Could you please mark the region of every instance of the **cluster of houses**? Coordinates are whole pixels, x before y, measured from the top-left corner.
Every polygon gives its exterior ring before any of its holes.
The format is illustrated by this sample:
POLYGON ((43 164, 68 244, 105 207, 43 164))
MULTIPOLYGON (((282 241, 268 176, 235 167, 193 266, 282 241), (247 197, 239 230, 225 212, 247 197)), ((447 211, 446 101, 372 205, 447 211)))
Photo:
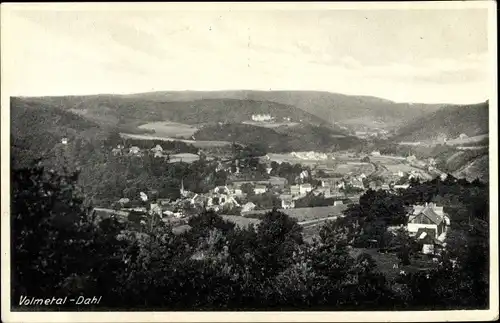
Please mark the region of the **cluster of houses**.
POLYGON ((162 147, 160 145, 156 145, 156 146, 148 150, 146 149, 142 149, 137 146, 132 146, 127 148, 123 145, 117 145, 117 147, 112 149, 112 154, 116 156, 136 156, 138 157, 146 155, 144 154, 149 154, 155 157, 167 157, 170 152, 166 151, 164 151, 162 147))

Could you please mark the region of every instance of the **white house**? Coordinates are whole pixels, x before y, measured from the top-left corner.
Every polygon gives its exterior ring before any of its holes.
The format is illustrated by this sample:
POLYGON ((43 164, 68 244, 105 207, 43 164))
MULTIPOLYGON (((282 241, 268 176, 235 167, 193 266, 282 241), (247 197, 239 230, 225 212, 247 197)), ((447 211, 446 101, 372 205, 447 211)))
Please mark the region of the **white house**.
POLYGON ((371 154, 373 156, 381 156, 381 155, 380 151, 372 151, 371 154))
POLYGON ((242 208, 241 212, 248 212, 254 210, 256 206, 254 203, 250 202, 247 203, 242 206, 242 208))
POLYGON ((267 190, 266 186, 260 185, 256 185, 254 189, 254 194, 256 194, 256 195, 265 193, 267 190))
POLYGON ((291 195, 281 195, 280 198, 281 202, 281 206, 283 209, 287 209, 294 208, 295 206, 295 202, 292 197, 291 195))
POLYGON ((298 185, 293 185, 291 186, 290 187, 290 191, 292 196, 300 195, 300 186, 298 185))
POLYGON ((131 148, 130 146, 129 153, 129 154, 133 155, 137 155, 141 153, 141 152, 140 148, 136 146, 132 146, 131 148))
POLYGON ((299 193, 302 195, 304 195, 312 191, 312 185, 308 183, 304 184, 301 184, 299 187, 299 193))

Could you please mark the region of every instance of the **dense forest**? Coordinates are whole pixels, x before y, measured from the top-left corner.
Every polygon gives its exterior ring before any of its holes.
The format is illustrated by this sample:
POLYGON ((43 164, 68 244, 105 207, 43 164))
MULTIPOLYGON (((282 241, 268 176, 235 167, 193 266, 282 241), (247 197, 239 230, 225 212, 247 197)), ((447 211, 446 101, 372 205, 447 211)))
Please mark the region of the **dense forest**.
MULTIPOLYGON (((144 219, 144 225, 138 227, 119 223, 112 218, 98 221, 91 209, 85 206, 82 193, 77 181, 78 173, 59 173, 36 166, 13 171, 12 200, 12 304, 15 308, 22 294, 37 297, 73 295, 102 295, 102 302, 92 310, 144 310, 363 310, 488 308, 489 231, 488 187, 478 182, 471 183, 449 177, 446 181, 413 182, 410 188, 398 195, 369 191, 360 198, 360 204, 348 207, 342 220, 324 224, 317 239, 311 243, 304 243, 302 228, 295 220, 276 210, 267 213, 259 224, 242 229, 210 212, 203 212, 189 220, 190 230, 176 234, 153 213, 144 219), (371 255, 365 252, 356 254, 352 251, 374 240, 382 240, 387 226, 404 223, 404 206, 423 201, 434 201, 444 206, 451 219, 452 225, 447 247, 439 263, 433 269, 411 273, 396 279, 388 277, 371 255)), ((387 244, 397 249, 401 262, 414 262, 407 237, 403 231, 387 244)), ((55 309, 48 305, 38 310, 55 309)))
POLYGON ((347 136, 344 133, 329 127, 309 125, 285 126, 277 128, 268 128, 244 124, 229 123, 218 125, 207 125, 193 135, 199 140, 211 140, 234 141, 246 144, 258 142, 266 145, 268 150, 274 152, 311 151, 309 150, 329 152, 340 149, 347 149, 362 142, 357 137, 347 136))

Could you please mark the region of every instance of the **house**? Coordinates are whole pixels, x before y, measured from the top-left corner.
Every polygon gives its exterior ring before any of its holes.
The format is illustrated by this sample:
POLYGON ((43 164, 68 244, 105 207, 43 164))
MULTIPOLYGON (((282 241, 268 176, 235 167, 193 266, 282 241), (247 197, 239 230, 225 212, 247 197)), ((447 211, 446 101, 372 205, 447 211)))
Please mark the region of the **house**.
POLYGON ((139 155, 141 153, 141 149, 140 148, 136 146, 133 146, 129 148, 129 154, 132 155, 139 155))
POLYGON ((292 195, 281 195, 280 198, 281 202, 281 206, 283 209, 287 209, 294 208, 295 206, 295 202, 293 199, 292 195))
POLYGON ((254 203, 250 202, 247 203, 242 206, 241 212, 248 212, 254 210, 256 206, 254 203))
POLYGON ((332 196, 331 192, 331 188, 329 187, 318 187, 312 191, 315 196, 322 195, 326 198, 328 198, 332 196))
POLYGON ((150 149, 152 150, 149 150, 154 153, 158 152, 163 153, 163 148, 159 145, 158 144, 154 147, 150 149))
POLYGON ((233 189, 232 187, 231 193, 236 196, 239 197, 243 196, 244 194, 240 187, 234 187, 233 189))
POLYGON ((343 205, 343 201, 341 200, 336 200, 338 201, 334 201, 334 206, 343 205))
POLYGON ((112 151, 111 151, 114 156, 118 156, 123 154, 123 152, 121 148, 117 147, 117 148, 112 149, 112 151))
POLYGON ((394 185, 394 190, 403 189, 408 189, 410 185, 408 184, 397 184, 399 185, 394 185))
POLYGON ((373 156, 381 156, 381 155, 380 151, 372 151, 371 154, 373 156))
POLYGON ((292 196, 300 195, 300 186, 298 185, 293 185, 291 186, 290 187, 290 192, 292 196))
POLYGON ((230 194, 230 191, 228 187, 226 186, 218 186, 213 189, 213 193, 218 194, 230 194))
POLYGON ((421 252, 425 254, 433 254, 437 251, 437 247, 441 246, 441 242, 435 238, 436 233, 435 229, 425 228, 419 228, 415 235, 416 242, 422 245, 422 249, 421 252))
POLYGON ((459 139, 465 139, 469 137, 465 134, 463 133, 462 133, 459 135, 459 139))
MULTIPOLYGON (((438 207, 433 203, 427 203, 424 205, 417 205, 413 206, 412 212, 408 215, 408 219, 407 230, 411 236, 416 236, 419 229, 433 229, 434 234, 433 238, 437 239, 439 237, 445 232, 446 228, 446 222, 444 213, 442 211, 442 207, 438 207)), ((431 233, 429 231, 427 234, 431 233)))
POLYGON ((285 178, 273 176, 268 180, 270 182, 268 183, 274 187, 278 187, 283 190, 287 183, 287 181, 285 178))
POLYGON ((312 185, 309 183, 305 183, 307 184, 303 184, 299 185, 299 193, 300 195, 304 195, 312 191, 312 185))
POLYGON ((416 156, 412 155, 411 155, 407 157, 406 160, 411 163, 412 162, 416 161, 417 160, 416 156))
POLYGON ((382 184, 381 187, 382 190, 387 190, 385 191, 390 190, 390 186, 387 184, 382 184))
POLYGON ((122 205, 123 206, 129 203, 130 203, 130 199, 128 198, 122 198, 118 200, 118 203, 122 205))
POLYGON ((365 188, 363 183, 362 180, 361 180, 357 178, 353 178, 350 183, 352 187, 363 189, 365 188))
POLYGON ((254 194, 257 195, 265 193, 267 191, 267 187, 262 185, 256 185, 254 189, 254 194))

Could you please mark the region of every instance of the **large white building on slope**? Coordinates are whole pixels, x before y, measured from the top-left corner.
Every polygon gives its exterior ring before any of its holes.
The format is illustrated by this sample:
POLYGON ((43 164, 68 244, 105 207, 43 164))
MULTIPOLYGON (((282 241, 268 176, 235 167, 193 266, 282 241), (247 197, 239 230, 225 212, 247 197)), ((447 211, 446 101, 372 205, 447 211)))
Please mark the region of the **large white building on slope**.
POLYGON ((255 114, 257 115, 252 115, 252 117, 251 117, 253 121, 262 122, 268 122, 273 120, 274 118, 269 114, 255 114))

